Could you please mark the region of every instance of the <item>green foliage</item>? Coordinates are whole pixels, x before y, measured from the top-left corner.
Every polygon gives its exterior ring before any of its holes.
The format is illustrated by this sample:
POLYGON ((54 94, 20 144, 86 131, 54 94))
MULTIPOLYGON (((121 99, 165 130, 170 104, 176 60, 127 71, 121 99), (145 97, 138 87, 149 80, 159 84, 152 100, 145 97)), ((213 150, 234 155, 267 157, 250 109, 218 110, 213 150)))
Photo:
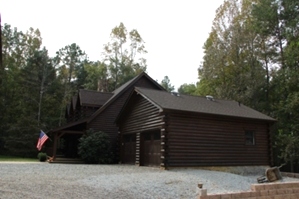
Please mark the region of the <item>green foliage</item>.
POLYGON ((85 64, 84 67, 84 68, 87 73, 86 80, 84 86, 85 89, 92 90, 96 90, 100 91, 105 92, 111 91, 113 89, 111 85, 111 79, 109 79, 108 73, 109 71, 108 66, 104 63, 97 61, 99 62, 90 62, 85 64))
POLYGON ((192 95, 196 95, 196 89, 197 89, 195 84, 184 84, 180 86, 178 90, 179 93, 184 94, 192 95))
POLYGON ((38 126, 45 123, 45 119, 43 117, 43 113, 45 113, 43 109, 43 105, 46 97, 47 97, 48 93, 46 92, 55 78, 56 77, 55 70, 48 55, 48 51, 44 48, 39 51, 34 51, 32 56, 28 58, 25 67, 21 71, 22 84, 23 90, 22 89, 24 99, 28 102, 26 109, 26 113, 33 112, 34 116, 33 120, 35 120, 37 114, 37 120, 38 126))
POLYGON ((9 155, 13 155, 21 157, 34 157, 36 153, 36 149, 32 141, 26 137, 23 138, 25 139, 18 139, 18 140, 6 138, 4 148, 5 154, 9 155))
POLYGON ((58 125, 59 113, 54 107, 60 104, 62 98, 59 94, 62 84, 58 81, 54 65, 53 59, 48 56, 48 52, 45 48, 41 49, 42 39, 39 30, 31 28, 25 33, 22 32, 6 24, 2 27, 3 53, 3 64, 5 69, 1 75, 3 85, 0 86, 0 146, 0 153, 13 155, 17 155, 23 157, 36 157, 36 141, 38 137, 37 133, 41 127, 44 130, 50 129, 58 125))
POLYGON ((79 139, 78 153, 85 162, 91 164, 96 164, 100 163, 103 164, 112 163, 113 159, 113 156, 110 148, 110 144, 109 137, 106 133, 102 132, 93 132, 93 130, 89 130, 86 134, 79 139))
POLYGON ((288 162, 293 170, 293 164, 299 161, 298 153, 299 125, 299 75, 298 71, 299 65, 299 39, 298 35, 299 29, 299 1, 293 0, 257 0, 243 1, 226 0, 217 10, 211 32, 204 45, 204 53, 203 62, 198 69, 199 79, 196 89, 196 93, 202 95, 212 95, 218 98, 227 99, 233 99, 267 114, 277 119, 278 121, 273 131, 276 149, 274 156, 276 162, 288 162))
POLYGON ((59 74, 58 77, 60 80, 62 85, 61 90, 63 94, 62 101, 60 105, 60 112, 59 127, 63 123, 64 113, 65 108, 69 100, 77 90, 83 86, 86 78, 87 74, 84 68, 84 64, 87 63, 87 56, 76 43, 61 48, 56 54, 58 55, 54 59, 55 63, 58 67, 59 74))
POLYGON ((294 133, 283 132, 282 128, 278 131, 278 135, 276 137, 275 147, 278 148, 279 152, 279 157, 286 165, 286 163, 290 163, 291 168, 291 172, 294 172, 294 168, 293 166, 295 162, 295 161, 299 159, 299 136, 294 134, 294 133))
POLYGON ((47 159, 47 154, 42 152, 40 152, 39 154, 38 152, 37 158, 38 158, 40 162, 45 162, 47 159))
POLYGON ((171 85, 170 80, 168 76, 165 76, 163 80, 162 80, 160 84, 166 91, 170 92, 174 91, 174 87, 175 86, 171 85))
POLYGON ((142 56, 148 52, 145 49, 144 42, 141 36, 136 29, 132 29, 129 33, 123 23, 120 23, 119 26, 114 27, 111 32, 110 37, 111 41, 107 43, 104 47, 103 58, 102 62, 106 64, 107 68, 108 74, 103 80, 103 82, 99 80, 99 86, 101 86, 97 89, 111 92, 138 74, 146 70, 146 59, 142 56), (104 90, 103 88, 110 89, 108 90, 104 90), (108 83, 110 85, 105 85, 108 83), (107 78, 109 81, 107 82, 107 78))
POLYGON ((65 108, 70 99, 80 88, 84 87, 89 89, 110 92, 146 69, 146 60, 141 56, 146 53, 143 40, 137 30, 127 31, 122 23, 113 29, 110 36, 111 41, 105 47, 102 60, 93 62, 87 60, 87 56, 83 50, 75 43, 66 46, 58 50, 55 57, 49 57, 47 49, 42 47, 42 38, 39 30, 31 28, 27 31, 23 32, 5 23, 1 28, 1 32, 3 47, 3 65, 0 70, 0 153, 5 154, 34 157, 36 152, 35 147, 39 129, 48 130, 64 124, 64 120, 65 108))
POLYGON ((266 83, 267 72, 259 61, 257 53, 258 51, 256 50, 260 43, 258 39, 257 34, 253 31, 252 16, 247 13, 251 13, 251 4, 246 1, 237 2, 233 0, 226 1, 217 9, 216 16, 213 23, 212 30, 204 45, 205 54, 203 63, 200 66, 198 70, 200 80, 198 84, 197 91, 198 94, 207 95, 212 95, 218 98, 235 100, 241 102, 254 108, 261 102, 256 99, 265 100, 263 90, 261 89, 266 83))

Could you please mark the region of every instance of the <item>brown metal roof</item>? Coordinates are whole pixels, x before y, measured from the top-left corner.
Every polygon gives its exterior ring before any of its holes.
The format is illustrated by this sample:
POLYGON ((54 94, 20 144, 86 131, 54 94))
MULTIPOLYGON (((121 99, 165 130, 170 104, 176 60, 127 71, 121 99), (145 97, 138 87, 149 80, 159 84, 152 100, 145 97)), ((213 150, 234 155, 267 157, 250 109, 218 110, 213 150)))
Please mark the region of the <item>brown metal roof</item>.
POLYGON ((256 119, 271 121, 276 121, 276 120, 266 115, 246 106, 235 101, 214 99, 207 99, 207 97, 192 96, 188 95, 184 95, 180 94, 176 95, 168 92, 138 87, 139 88, 135 88, 135 91, 140 94, 155 105, 164 110, 172 110, 193 112, 218 115, 238 117, 256 119))
POLYGON ((96 106, 101 106, 107 102, 113 95, 113 93, 111 93, 101 92, 88 90, 80 89, 79 92, 80 105, 96 106))

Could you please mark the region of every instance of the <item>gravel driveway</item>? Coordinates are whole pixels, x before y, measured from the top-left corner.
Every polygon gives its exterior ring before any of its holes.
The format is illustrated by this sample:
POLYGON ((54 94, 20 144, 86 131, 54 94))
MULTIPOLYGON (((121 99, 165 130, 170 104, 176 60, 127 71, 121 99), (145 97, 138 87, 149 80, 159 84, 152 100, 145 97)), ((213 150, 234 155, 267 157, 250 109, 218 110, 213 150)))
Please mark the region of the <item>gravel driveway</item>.
MULTIPOLYGON (((63 164, 35 163, 0 163, 0 199, 21 198, 87 198, 91 199, 96 198, 136 198, 140 199, 161 198, 196 198, 198 194, 197 183, 203 183, 204 188, 208 188, 208 194, 213 193, 236 192, 242 190, 249 190, 251 184, 256 183, 257 176, 244 176, 222 172, 194 169, 183 169, 161 170, 157 168, 131 166, 129 165, 97 165, 63 164)), ((297 179, 287 179, 292 181, 297 179)))

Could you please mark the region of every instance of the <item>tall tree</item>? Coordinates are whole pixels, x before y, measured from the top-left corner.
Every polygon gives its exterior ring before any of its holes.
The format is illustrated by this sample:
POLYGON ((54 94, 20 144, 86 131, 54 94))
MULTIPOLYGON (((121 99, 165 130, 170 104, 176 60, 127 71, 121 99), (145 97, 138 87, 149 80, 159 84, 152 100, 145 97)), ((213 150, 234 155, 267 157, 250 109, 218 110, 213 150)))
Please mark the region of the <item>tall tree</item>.
POLYGON ((111 79, 113 90, 143 71, 146 71, 146 59, 142 56, 148 52, 145 49, 144 42, 142 38, 136 29, 132 29, 129 33, 123 23, 120 23, 120 25, 113 28, 111 34, 110 33, 111 42, 110 42, 104 46, 104 50, 103 55, 104 57, 103 62, 108 65, 108 69, 109 79, 111 79))
POLYGON ((297 118, 298 113, 297 104, 298 106, 299 84, 298 68, 299 42, 298 36, 299 28, 298 26, 299 22, 299 2, 291 0, 266 0, 258 2, 254 7, 252 14, 255 20, 256 31, 260 38, 264 38, 265 42, 265 46, 264 55, 268 57, 270 65, 273 71, 270 77, 271 80, 268 88, 273 92, 270 93, 271 105, 270 109, 273 116, 278 119, 278 123, 276 126, 276 131, 274 135, 275 143, 278 148, 278 153, 277 157, 282 157, 281 161, 289 162, 290 164, 291 171, 294 171, 294 163, 298 161, 299 157, 293 154, 299 153, 298 147, 294 147, 299 139, 298 122, 299 122, 297 118), (283 141, 285 140, 290 140, 287 142, 283 141))
POLYGON ((214 20, 211 32, 204 46, 204 59, 198 71, 200 80, 197 86, 197 93, 204 95, 210 94, 222 98, 234 99, 268 114, 279 120, 274 129, 275 134, 274 139, 277 147, 275 157, 281 157, 292 164, 298 161, 299 157, 295 155, 298 149, 296 145, 299 135, 298 127, 297 110, 299 86, 298 63, 299 48, 298 44, 299 20, 299 2, 294 0, 243 0, 239 1, 231 0, 226 0, 218 9, 214 20), (288 140, 294 140, 294 142, 282 142, 284 138, 288 140))
POLYGON ((95 90, 103 92, 108 92, 114 89, 112 87, 111 79, 109 79, 108 71, 108 67, 105 63, 101 62, 97 61, 99 62, 90 62, 84 65, 85 70, 87 74, 86 79, 84 86, 84 88, 92 90, 95 90))
POLYGON ((174 87, 170 82, 170 80, 168 76, 164 76, 164 78, 161 82, 160 84, 166 91, 170 92, 174 91, 175 88, 174 87))
POLYGON ((33 56, 28 58, 26 66, 21 71, 22 75, 23 81, 22 80, 24 86, 23 93, 24 98, 30 103, 26 106, 28 110, 26 111, 27 113, 35 110, 35 116, 31 119, 37 120, 37 127, 45 126, 41 124, 42 118, 41 112, 43 107, 43 98, 46 93, 48 88, 51 84, 54 79, 56 78, 55 69, 52 64, 50 57, 48 55, 48 51, 44 48, 41 50, 34 52, 33 56))
POLYGON ((197 88, 195 84, 185 84, 181 85, 178 89, 178 92, 182 94, 194 95, 198 95, 196 93, 197 88))
POLYGON ((253 1, 243 1, 227 0, 217 9, 216 16, 213 22, 212 30, 204 46, 205 53, 203 62, 199 68, 199 77, 200 81, 198 85, 198 93, 202 95, 213 95, 220 98, 236 100, 253 107, 258 107, 261 101, 257 99, 263 99, 263 92, 258 92, 264 85, 264 76, 265 72, 262 66, 259 62, 256 53, 256 34, 251 30, 253 29, 251 13, 251 6, 253 1))
POLYGON ((21 32, 7 24, 2 27, 2 47, 3 63, 2 84, 0 88, 0 113, 0 139, 2 150, 7 150, 11 153, 27 155, 33 152, 34 146, 31 139, 36 136, 34 133, 33 129, 36 129, 35 120, 32 122, 30 113, 26 111, 28 103, 28 101, 24 99, 24 92, 25 88, 23 81, 22 71, 26 67, 28 58, 33 56, 34 52, 40 48, 42 42, 39 30, 31 28, 25 33, 21 32), (20 149, 23 145, 25 147, 20 149))
POLYGON ((1 101, 2 103, 1 110, 3 118, 2 119, 3 123, 2 127, 10 123, 16 121, 16 117, 12 116, 17 115, 22 104, 22 94, 23 85, 20 77, 22 69, 26 66, 27 58, 33 55, 34 51, 39 49, 41 44, 41 39, 39 31, 34 29, 30 28, 30 31, 25 34, 15 28, 13 29, 9 24, 5 24, 3 28, 2 36, 3 40, 3 64, 5 67, 2 80, 3 84, 1 88, 1 101))
POLYGON ((86 72, 84 69, 84 64, 87 63, 87 57, 84 51, 82 51, 80 47, 77 44, 73 43, 73 44, 66 46, 58 51, 56 56, 55 61, 58 67, 59 76, 57 77, 60 79, 64 86, 63 93, 63 100, 60 107, 60 120, 59 125, 61 125, 63 121, 63 118, 64 110, 68 101, 77 91, 80 87, 84 85, 85 80, 86 76, 86 72))

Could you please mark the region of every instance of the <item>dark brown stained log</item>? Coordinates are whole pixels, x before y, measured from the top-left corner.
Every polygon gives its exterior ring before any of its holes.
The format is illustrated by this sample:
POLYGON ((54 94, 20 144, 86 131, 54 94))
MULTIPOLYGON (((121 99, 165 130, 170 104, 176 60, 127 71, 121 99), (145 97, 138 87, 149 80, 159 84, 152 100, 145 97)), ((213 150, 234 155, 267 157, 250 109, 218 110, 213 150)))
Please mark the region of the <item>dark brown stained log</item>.
POLYGON ((91 106, 93 107, 85 106, 77 106, 75 110, 71 110, 67 118, 66 118, 68 123, 77 121, 81 119, 86 118, 92 115, 96 110, 100 108, 101 107, 97 107, 91 106))
POLYGON ((152 145, 143 141, 143 136, 147 131, 159 130, 160 136, 160 166, 166 168, 170 167, 193 166, 233 166, 256 165, 272 165, 271 152, 272 154, 269 130, 271 122, 266 120, 241 118, 229 116, 195 113, 164 109, 142 95, 137 94, 138 91, 133 93, 118 119, 119 129, 122 135, 134 134, 136 133, 141 134, 140 141, 136 143, 136 164, 140 165, 144 162, 144 158, 147 160, 146 151, 142 151, 144 143, 148 147, 152 145), (254 133, 254 144, 250 145, 246 144, 246 139, 245 132, 250 131, 254 133))
MULTIPOLYGON (((112 148, 115 148, 115 152, 119 151, 118 150, 116 146, 118 146, 117 144, 118 128, 115 123, 115 121, 122 108, 128 97, 132 92, 135 86, 137 87, 141 87, 155 89, 159 89, 155 84, 145 77, 142 77, 133 85, 131 87, 127 88, 125 92, 123 93, 108 106, 95 118, 89 123, 87 129, 91 128, 95 130, 96 131, 102 131, 108 134, 110 138, 111 142, 112 148)), ((149 127, 152 124, 148 124, 149 127)))
POLYGON ((164 116, 160 115, 159 109, 141 96, 136 94, 133 94, 129 103, 123 111, 125 117, 120 118, 119 120, 121 124, 119 130, 123 136, 130 134, 137 134, 136 143, 136 165, 151 165, 160 166, 161 162, 161 148, 163 148, 161 144, 161 129, 164 124, 164 116), (145 140, 144 136, 149 133, 155 133, 151 134, 151 140, 145 140), (153 134, 159 134, 159 140, 154 140, 153 134))
POLYGON ((151 104, 151 103, 139 95, 133 95, 134 99, 132 103, 129 104, 126 108, 125 113, 126 117, 125 118, 121 118, 122 125, 120 129, 123 135, 124 134, 133 133, 152 130, 155 129, 161 129, 162 125, 164 124, 163 120, 163 116, 159 116, 159 109, 151 104), (144 110, 143 107, 147 107, 144 110), (140 115, 137 118, 136 115, 140 115))
POLYGON ((171 112, 169 113, 167 131, 168 129, 168 137, 167 141, 168 151, 167 161, 169 166, 221 166, 225 165, 229 166, 240 165, 270 165, 270 159, 268 127, 268 123, 257 120, 249 120, 238 118, 215 116, 200 114, 179 114, 175 112, 171 112), (245 145, 245 132, 247 129, 255 132, 255 145, 245 145))

